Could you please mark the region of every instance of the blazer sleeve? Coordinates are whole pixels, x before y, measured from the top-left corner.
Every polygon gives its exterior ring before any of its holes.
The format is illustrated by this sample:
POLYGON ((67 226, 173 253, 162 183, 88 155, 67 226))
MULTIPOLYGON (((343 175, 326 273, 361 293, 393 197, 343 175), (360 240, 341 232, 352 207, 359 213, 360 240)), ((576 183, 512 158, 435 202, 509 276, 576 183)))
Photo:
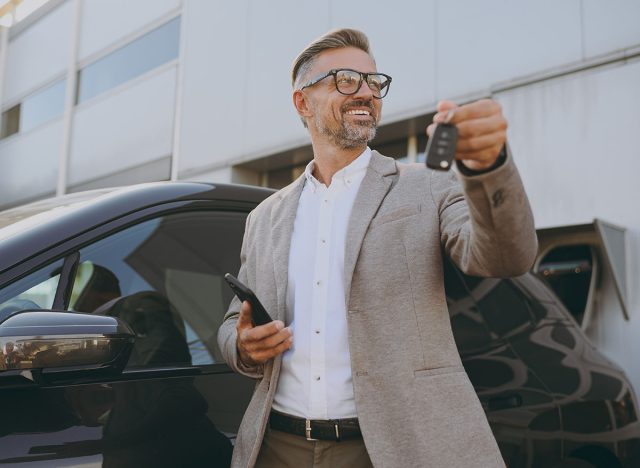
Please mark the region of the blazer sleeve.
POLYGON ((444 173, 437 171, 431 171, 431 193, 439 215, 441 241, 445 251, 455 264, 465 273, 478 276, 501 277, 515 276, 523 274, 529 270, 535 261, 538 246, 532 210, 508 145, 506 161, 499 167, 489 172, 471 176, 467 176, 451 171, 444 173))
MULTIPOLYGON (((237 350, 237 333, 236 326, 240 311, 241 301, 234 295, 223 322, 218 331, 218 345, 227 364, 236 372, 252 378, 258 379, 263 377, 264 365, 252 366, 246 366, 239 358, 237 350)), ((248 245, 250 245, 251 229, 250 225, 252 212, 247 218, 240 256, 241 260, 241 266, 237 276, 240 281, 247 285, 247 257, 248 245)))

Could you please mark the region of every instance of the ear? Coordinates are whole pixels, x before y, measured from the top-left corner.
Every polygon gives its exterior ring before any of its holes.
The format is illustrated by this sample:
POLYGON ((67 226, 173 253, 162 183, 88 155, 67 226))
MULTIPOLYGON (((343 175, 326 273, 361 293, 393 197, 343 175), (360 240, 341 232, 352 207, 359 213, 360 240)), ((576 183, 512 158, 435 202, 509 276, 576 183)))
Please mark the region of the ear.
POLYGON ((312 114, 308 101, 308 97, 300 90, 295 90, 292 97, 294 106, 296 110, 299 115, 303 120, 307 117, 310 117, 312 114))

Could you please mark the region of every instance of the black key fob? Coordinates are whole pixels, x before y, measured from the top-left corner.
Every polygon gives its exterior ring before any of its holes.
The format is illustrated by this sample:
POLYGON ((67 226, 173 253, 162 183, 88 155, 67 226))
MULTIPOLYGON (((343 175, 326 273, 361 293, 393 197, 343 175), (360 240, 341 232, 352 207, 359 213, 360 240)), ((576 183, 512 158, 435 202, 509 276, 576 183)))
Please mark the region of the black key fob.
POLYGON ((426 154, 426 166, 432 169, 446 171, 450 169, 455 155, 458 136, 458 131, 454 124, 438 124, 435 128, 433 135, 429 138, 425 152, 426 154))

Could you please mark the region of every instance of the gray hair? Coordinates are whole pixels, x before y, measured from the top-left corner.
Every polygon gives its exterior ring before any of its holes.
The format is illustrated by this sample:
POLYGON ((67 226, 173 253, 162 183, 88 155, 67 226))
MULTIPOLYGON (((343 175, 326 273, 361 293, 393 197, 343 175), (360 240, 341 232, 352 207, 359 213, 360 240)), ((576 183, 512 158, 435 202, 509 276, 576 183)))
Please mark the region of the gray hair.
POLYGON ((353 47, 357 48, 371 55, 368 38, 363 32, 353 29, 343 28, 333 30, 328 32, 311 43, 298 55, 293 64, 291 76, 293 89, 296 89, 302 86, 302 81, 307 75, 318 55, 326 50, 353 47))

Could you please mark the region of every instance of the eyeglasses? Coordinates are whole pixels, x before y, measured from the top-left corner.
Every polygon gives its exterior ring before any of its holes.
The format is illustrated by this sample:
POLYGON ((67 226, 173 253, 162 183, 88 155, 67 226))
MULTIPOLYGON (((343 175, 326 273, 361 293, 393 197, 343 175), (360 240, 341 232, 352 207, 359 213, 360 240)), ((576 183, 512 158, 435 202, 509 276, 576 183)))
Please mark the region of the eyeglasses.
POLYGON ((361 88, 363 81, 366 81, 375 98, 380 99, 384 98, 388 92, 392 80, 391 76, 380 73, 365 73, 350 69, 332 69, 326 73, 316 77, 300 88, 302 90, 313 85, 330 76, 334 77, 336 88, 338 92, 344 95, 352 95, 357 93, 361 88))

